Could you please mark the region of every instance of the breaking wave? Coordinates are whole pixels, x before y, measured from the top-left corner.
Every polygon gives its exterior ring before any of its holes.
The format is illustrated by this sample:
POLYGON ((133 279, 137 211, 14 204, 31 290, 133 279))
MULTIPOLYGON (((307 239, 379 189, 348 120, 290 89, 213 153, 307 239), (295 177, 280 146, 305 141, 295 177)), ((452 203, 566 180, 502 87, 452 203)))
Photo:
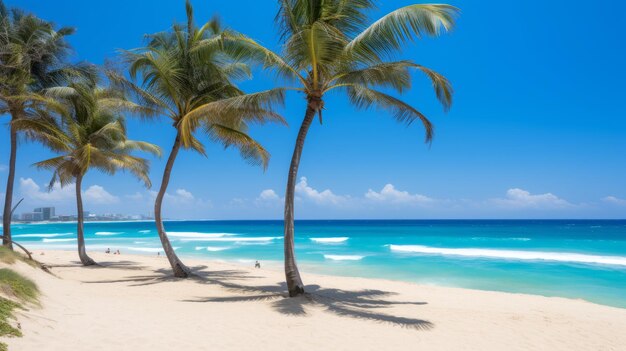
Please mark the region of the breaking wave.
POLYGON ((486 249, 468 248, 441 248, 417 245, 389 245, 390 250, 395 252, 428 254, 471 257, 491 258, 515 260, 540 260, 564 262, 613 265, 626 266, 626 257, 620 256, 605 256, 584 254, 563 252, 551 252, 533 251, 486 249))
POLYGON ((340 243, 345 242, 350 238, 348 237, 332 237, 328 238, 310 238, 311 241, 318 243, 340 243))

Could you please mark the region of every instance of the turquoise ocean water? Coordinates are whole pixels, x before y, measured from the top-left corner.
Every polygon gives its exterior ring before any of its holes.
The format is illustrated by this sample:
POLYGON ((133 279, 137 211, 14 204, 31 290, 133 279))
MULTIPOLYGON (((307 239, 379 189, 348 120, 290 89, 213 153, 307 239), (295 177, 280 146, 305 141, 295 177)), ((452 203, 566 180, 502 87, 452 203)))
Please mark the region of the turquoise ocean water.
MULTIPOLYGON (((455 220, 436 221, 412 220, 403 221, 371 220, 327 221, 297 221, 296 237, 297 257, 304 272, 390 279, 437 285, 576 298, 580 298, 598 303, 626 308, 626 221, 576 221, 554 220, 499 221, 455 220)), ((279 265, 282 258, 282 221, 172 221, 165 224, 173 244, 180 256, 233 261, 250 264, 257 260, 266 265, 279 265)), ((108 248, 126 253, 156 255, 161 249, 153 222, 86 223, 87 250, 102 251, 108 248)), ((14 224, 14 239, 30 249, 75 249, 75 223, 51 223, 47 224, 14 224)))

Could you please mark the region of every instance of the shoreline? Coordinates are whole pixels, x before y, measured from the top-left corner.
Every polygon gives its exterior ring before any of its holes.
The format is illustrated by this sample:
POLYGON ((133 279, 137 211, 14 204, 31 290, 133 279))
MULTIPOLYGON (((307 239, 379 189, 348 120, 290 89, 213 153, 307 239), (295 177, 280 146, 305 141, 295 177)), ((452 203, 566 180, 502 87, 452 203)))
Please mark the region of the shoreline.
POLYGON ((333 341, 333 349, 342 350, 400 349, 409 344, 436 350, 463 349, 475 350, 530 349, 571 350, 617 350, 626 343, 626 310, 576 299, 434 286, 380 279, 330 276, 306 272, 307 296, 286 299, 282 272, 265 267, 256 269, 239 264, 188 258, 186 263, 199 275, 193 279, 173 279, 166 257, 129 254, 117 255, 89 252, 103 267, 83 267, 78 265, 75 251, 36 250, 33 257, 51 266, 52 276, 24 264, 9 266, 36 281, 42 292, 42 308, 17 313, 25 337, 6 339, 12 349, 28 351, 67 349, 68 340, 89 350, 168 350, 175 348, 194 350, 324 349, 333 341))
MULTIPOLYGON (((558 298, 575 301, 580 301, 601 306, 622 309, 626 311, 626 307, 597 302, 582 298, 571 297, 555 295, 546 295, 535 293, 518 292, 501 290, 473 288, 435 283, 428 283, 399 279, 377 277, 373 276, 342 274, 337 274, 322 272, 307 271, 307 268, 315 267, 317 264, 304 261, 299 263, 301 275, 311 276, 378 280, 393 283, 404 283, 424 287, 437 287, 447 289, 454 289, 485 292, 490 292, 515 295, 532 296, 547 298, 558 298)), ((199 262, 225 264, 236 266, 242 269, 248 269, 253 268, 254 259, 226 259, 206 258, 182 253, 177 255, 186 262, 199 262)), ((277 274, 283 274, 283 260, 263 260, 261 263, 264 269, 271 271, 277 274)), ((77 255, 75 250, 47 248, 37 248, 32 250, 34 259, 38 258, 37 252, 44 252, 51 251, 77 255)), ((152 258, 151 257, 157 258, 156 252, 140 251, 135 251, 128 254, 128 251, 119 256, 131 257, 135 256, 152 258)), ((91 250, 87 247, 88 254, 99 253, 103 253, 100 251, 91 250)), ((163 252, 160 258, 165 258, 163 252)), ((105 254, 116 257, 116 255, 110 254, 105 254)), ((306 277, 304 277, 305 282, 306 284, 306 277)), ((116 248, 111 250, 114 252, 116 248)))

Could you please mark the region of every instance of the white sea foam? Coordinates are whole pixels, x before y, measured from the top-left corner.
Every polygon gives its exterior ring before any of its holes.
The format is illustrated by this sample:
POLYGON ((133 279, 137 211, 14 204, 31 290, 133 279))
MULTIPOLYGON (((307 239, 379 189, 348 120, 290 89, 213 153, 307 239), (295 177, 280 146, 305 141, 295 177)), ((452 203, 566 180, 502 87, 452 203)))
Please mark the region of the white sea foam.
POLYGON ((329 238, 310 238, 311 241, 318 243, 325 243, 323 244, 332 243, 340 243, 345 242, 350 238, 346 237, 331 237, 329 238))
MULTIPOLYGON (((148 252, 153 253, 162 252, 163 250, 163 248, 147 248, 131 247, 127 247, 128 250, 143 252, 148 252)), ((173 247, 174 251, 175 250, 179 249, 179 247, 173 247)))
POLYGON ((245 246, 261 246, 270 245, 274 242, 272 241, 245 241, 241 242, 235 242, 235 244, 245 246))
POLYGON ((104 236, 108 236, 124 234, 124 232, 112 232, 103 231, 99 232, 96 232, 95 235, 104 236))
POLYGON ((137 232, 144 234, 149 233, 152 231, 150 230, 141 230, 137 232))
POLYGON ((172 237, 189 238, 219 238, 232 236, 236 236, 238 234, 224 233, 211 233, 191 232, 167 232, 168 236, 172 237))
POLYGON ((75 241, 78 239, 74 238, 64 238, 60 239, 50 238, 45 238, 41 241, 48 243, 55 242, 62 242, 75 241))
POLYGON ((144 244, 148 242, 144 241, 135 241, 132 243, 137 244, 144 244))
POLYGON ((606 256, 561 252, 549 252, 533 251, 511 250, 483 249, 471 248, 441 248, 416 245, 389 245, 391 251, 409 253, 415 253, 456 256, 494 258, 517 260, 541 260, 565 262, 600 264, 626 266, 626 257, 620 256, 606 256))
POLYGON ((14 238, 24 238, 28 237, 43 238, 52 238, 62 236, 66 236, 74 234, 75 233, 51 233, 47 234, 21 234, 13 235, 14 238))
POLYGON ((231 247, 221 247, 207 246, 209 247, 203 246, 196 246, 195 249, 196 251, 204 250, 212 252, 224 251, 225 250, 231 249, 231 247))
POLYGON ((341 260, 357 261, 362 259, 366 256, 356 255, 330 255, 324 254, 324 258, 327 259, 332 260, 343 261, 341 260))
POLYGON ((487 241, 491 240, 500 241, 529 241, 533 240, 531 238, 523 237, 506 237, 502 238, 492 237, 473 237, 470 239, 475 240, 481 240, 487 241))
POLYGON ((270 242, 276 239, 282 239, 282 237, 200 237, 196 238, 184 237, 179 240, 183 241, 187 241, 220 242, 239 242, 243 243, 248 242, 270 242))
POLYGON ((207 249, 205 250, 212 252, 217 252, 227 250, 231 248, 232 247, 214 247, 210 246, 205 248, 207 249))

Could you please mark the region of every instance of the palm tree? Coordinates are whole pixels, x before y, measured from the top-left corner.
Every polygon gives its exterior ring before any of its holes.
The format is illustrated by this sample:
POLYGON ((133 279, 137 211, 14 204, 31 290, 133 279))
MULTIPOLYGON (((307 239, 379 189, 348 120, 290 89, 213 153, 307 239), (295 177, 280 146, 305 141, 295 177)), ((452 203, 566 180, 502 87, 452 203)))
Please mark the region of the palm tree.
POLYGON ((433 129, 431 122, 413 106, 385 92, 391 90, 401 93, 410 87, 411 80, 410 69, 416 69, 424 73, 432 82, 437 97, 447 111, 451 104, 452 96, 452 87, 445 77, 430 69, 407 60, 393 61, 393 54, 414 37, 436 36, 453 28, 458 9, 449 5, 437 4, 420 4, 403 7, 388 14, 368 26, 368 11, 375 7, 374 0, 279 0, 280 8, 276 17, 282 43, 281 56, 242 35, 230 32, 225 38, 227 50, 260 60, 268 67, 276 69, 279 74, 297 83, 295 89, 305 94, 307 102, 305 114, 297 138, 288 174, 284 214, 284 246, 286 279, 290 297, 304 293, 304 286, 297 267, 294 249, 294 204, 295 188, 300 160, 307 133, 316 115, 322 124, 322 113, 325 94, 334 90, 345 91, 350 102, 358 109, 376 108, 391 113, 396 120, 408 125, 418 119, 425 128, 427 142, 432 141, 433 129), (234 43, 238 48, 229 49, 229 43, 234 43))
POLYGON ((60 118, 56 119, 45 113, 32 118, 16 121, 16 128, 34 134, 45 135, 45 139, 56 142, 46 144, 62 155, 34 164, 38 168, 52 170, 53 174, 49 189, 59 182, 62 187, 74 183, 76 189, 78 254, 83 265, 88 266, 96 263, 86 254, 84 238, 84 215, 81 191, 83 178, 91 168, 112 175, 119 170, 127 170, 149 187, 151 183, 148 175, 149 163, 146 159, 132 155, 133 151, 140 150, 160 156, 160 149, 155 145, 144 142, 131 140, 127 138, 123 112, 136 113, 142 111, 142 107, 130 102, 119 89, 98 87, 96 77, 89 77, 74 82, 64 87, 55 87, 44 90, 46 95, 59 101, 58 105, 53 106, 60 118))
POLYGON ((17 9, 7 9, 2 1, 0 0, 0 114, 10 113, 11 120, 9 124, 10 134, 10 146, 9 169, 5 194, 3 217, 3 245, 12 249, 11 232, 11 216, 18 134, 14 125, 16 121, 30 117, 47 102, 36 94, 41 88, 58 83, 63 76, 67 73, 62 64, 65 57, 69 50, 65 37, 75 32, 72 28, 62 28, 55 30, 54 25, 30 14, 26 14, 17 9))
POLYGON ((162 205, 175 161, 181 148, 193 150, 205 155, 204 146, 194 134, 199 128, 211 140, 224 146, 237 148, 244 159, 254 164, 261 164, 266 168, 270 154, 257 142, 247 134, 249 123, 263 123, 269 121, 284 123, 283 119, 273 111, 272 105, 282 102, 284 95, 282 88, 251 94, 244 94, 232 81, 251 76, 247 65, 232 60, 222 49, 222 30, 216 18, 199 28, 194 24, 192 5, 187 0, 186 7, 187 21, 185 25, 175 24, 170 31, 147 36, 147 47, 126 52, 124 56, 129 65, 129 74, 134 81, 140 75, 143 84, 137 85, 118 76, 116 80, 119 86, 134 93, 141 104, 148 104, 161 114, 169 118, 177 133, 164 170, 162 181, 155 203, 155 221, 162 245, 176 277, 189 277, 190 271, 175 254, 165 230, 162 215, 162 205))

